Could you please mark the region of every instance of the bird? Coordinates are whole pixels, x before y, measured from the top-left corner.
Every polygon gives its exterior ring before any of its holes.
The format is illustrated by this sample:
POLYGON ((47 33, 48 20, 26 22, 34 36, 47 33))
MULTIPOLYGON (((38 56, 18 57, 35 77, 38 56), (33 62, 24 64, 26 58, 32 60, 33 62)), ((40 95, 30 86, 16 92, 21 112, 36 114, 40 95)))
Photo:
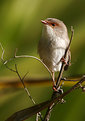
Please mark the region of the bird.
POLYGON ((65 59, 64 58, 65 51, 68 46, 70 41, 68 35, 67 27, 66 26, 63 22, 63 21, 60 20, 55 18, 48 18, 44 20, 41 20, 41 21, 43 24, 43 26, 41 38, 39 41, 38 46, 38 51, 40 58, 50 71, 52 75, 53 84, 53 88, 56 84, 55 79, 55 72, 59 72, 61 68, 63 60, 66 63, 65 70, 67 69, 70 64, 69 64, 71 59, 71 55, 70 48, 65 59))

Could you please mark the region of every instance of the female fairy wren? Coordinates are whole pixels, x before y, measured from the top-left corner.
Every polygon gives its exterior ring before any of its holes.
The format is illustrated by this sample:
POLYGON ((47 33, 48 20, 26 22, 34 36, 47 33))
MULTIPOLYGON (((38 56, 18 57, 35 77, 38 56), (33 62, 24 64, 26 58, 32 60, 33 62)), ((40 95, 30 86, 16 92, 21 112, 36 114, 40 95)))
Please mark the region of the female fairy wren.
MULTIPOLYGON (((41 39, 40 39, 38 47, 38 52, 40 57, 43 62, 48 68, 52 73, 53 76, 52 76, 54 84, 55 86, 55 78, 54 73, 58 71, 60 71, 62 63, 62 59, 65 53, 65 51, 68 46, 70 41, 68 35, 67 29, 65 25, 61 20, 53 18, 48 18, 45 20, 41 20, 41 21, 43 24, 44 25, 43 28, 41 39)), ((68 51, 68 53, 65 61, 66 61, 67 64, 69 61, 70 55, 70 51, 68 51)))

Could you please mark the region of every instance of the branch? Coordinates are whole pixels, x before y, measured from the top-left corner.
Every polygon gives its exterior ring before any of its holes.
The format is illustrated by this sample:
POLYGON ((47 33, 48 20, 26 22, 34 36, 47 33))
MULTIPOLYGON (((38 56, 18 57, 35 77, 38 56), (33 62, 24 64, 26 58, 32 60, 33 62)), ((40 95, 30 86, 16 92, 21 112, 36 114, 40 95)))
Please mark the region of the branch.
POLYGON ((29 108, 24 109, 19 111, 15 113, 6 120, 4 121, 22 121, 27 119, 39 112, 52 105, 53 103, 57 103, 63 98, 74 90, 78 88, 82 88, 80 86, 85 80, 85 74, 78 83, 77 83, 71 88, 59 96, 57 97, 55 97, 52 99, 44 102, 36 105, 29 108))
MULTIPOLYGON (((15 70, 14 70, 10 68, 5 64, 7 66, 5 67, 12 71, 16 73, 18 76, 23 86, 23 87, 31 101, 32 101, 33 104, 37 104, 36 103, 32 97, 30 93, 26 87, 24 83, 24 81, 23 81, 27 74, 28 73, 25 74, 23 78, 22 79, 18 71, 16 63, 15 66, 15 70)), ((40 112, 38 112, 36 118, 37 116, 36 121, 38 121, 38 117, 40 117, 41 121, 42 121, 42 116, 40 112)))
MULTIPOLYGON (((62 76, 62 75, 64 71, 65 64, 66 63, 62 62, 61 71, 60 69, 59 75, 57 79, 56 85, 56 89, 58 89, 62 76)), ((67 55, 68 51, 70 47, 71 42, 73 38, 74 32, 72 25, 71 27, 71 32, 72 32, 69 44, 65 51, 64 58, 65 59, 67 55)))

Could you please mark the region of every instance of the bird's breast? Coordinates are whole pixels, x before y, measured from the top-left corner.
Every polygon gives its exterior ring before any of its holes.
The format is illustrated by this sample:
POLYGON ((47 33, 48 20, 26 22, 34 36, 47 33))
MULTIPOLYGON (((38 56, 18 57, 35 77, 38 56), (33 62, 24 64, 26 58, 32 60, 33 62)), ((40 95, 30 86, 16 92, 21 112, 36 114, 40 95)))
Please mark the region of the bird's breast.
POLYGON ((47 66, 51 71, 59 71, 61 67, 60 59, 61 61, 61 59, 64 55, 65 51, 64 46, 63 48, 64 43, 61 44, 59 41, 51 41, 45 40, 41 42, 39 47, 40 49, 39 48, 39 53, 40 57, 47 66))

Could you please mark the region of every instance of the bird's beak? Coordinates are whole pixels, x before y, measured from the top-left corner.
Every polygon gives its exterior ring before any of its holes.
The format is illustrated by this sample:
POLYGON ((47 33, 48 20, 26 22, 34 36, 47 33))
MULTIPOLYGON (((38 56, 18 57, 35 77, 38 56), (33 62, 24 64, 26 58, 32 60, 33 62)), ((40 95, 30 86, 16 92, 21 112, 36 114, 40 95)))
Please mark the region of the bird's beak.
POLYGON ((46 20, 42 20, 40 21, 44 24, 48 24, 48 22, 46 20))

